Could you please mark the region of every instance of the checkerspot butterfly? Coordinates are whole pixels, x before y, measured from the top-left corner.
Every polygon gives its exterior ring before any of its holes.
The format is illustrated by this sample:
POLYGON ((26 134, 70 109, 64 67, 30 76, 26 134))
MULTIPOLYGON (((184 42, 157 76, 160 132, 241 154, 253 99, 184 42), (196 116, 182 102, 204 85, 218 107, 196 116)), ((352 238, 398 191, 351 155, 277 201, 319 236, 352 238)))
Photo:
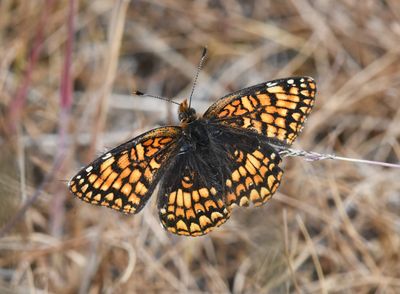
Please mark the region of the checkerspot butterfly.
POLYGON ((165 126, 151 130, 113 149, 95 160, 71 179, 69 185, 71 192, 83 201, 112 208, 124 213, 137 213, 144 207, 159 182, 158 200, 158 209, 162 225, 170 232, 181 235, 195 236, 204 235, 227 221, 233 206, 261 205, 268 201, 279 186, 283 172, 279 166, 281 159, 277 146, 289 147, 301 130, 305 121, 313 106, 317 87, 311 77, 292 77, 263 83, 226 95, 213 104, 202 116, 198 116, 185 99, 178 108, 180 126, 165 126))

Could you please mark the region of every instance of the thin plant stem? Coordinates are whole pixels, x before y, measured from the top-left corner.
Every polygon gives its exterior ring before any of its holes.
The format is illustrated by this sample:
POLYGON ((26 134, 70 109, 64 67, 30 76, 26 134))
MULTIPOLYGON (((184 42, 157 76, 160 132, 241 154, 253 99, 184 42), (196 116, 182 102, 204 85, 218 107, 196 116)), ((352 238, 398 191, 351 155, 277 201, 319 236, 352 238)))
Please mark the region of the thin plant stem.
POLYGON ((35 38, 33 42, 32 50, 30 54, 24 74, 20 84, 16 91, 14 98, 8 107, 9 108, 8 119, 8 128, 5 130, 9 133, 7 134, 11 134, 15 131, 16 125, 20 117, 21 113, 26 101, 26 97, 29 90, 31 84, 31 80, 33 72, 43 48, 44 30, 48 21, 49 16, 53 5, 54 0, 47 0, 46 2, 38 24, 35 38))
POLYGON ((395 168, 400 168, 400 164, 390 163, 375 161, 361 159, 351 158, 344 157, 331 154, 321 154, 316 152, 310 151, 299 150, 290 148, 286 148, 279 146, 275 146, 279 151, 280 155, 284 157, 294 156, 303 157, 308 161, 316 161, 328 159, 335 160, 339 160, 358 163, 376 165, 395 168))
MULTIPOLYGON (((72 105, 73 97, 72 64, 72 53, 74 41, 74 22, 75 0, 70 0, 69 2, 67 20, 67 37, 65 49, 64 65, 61 74, 60 97, 59 135, 58 152, 62 154, 67 151, 66 140, 69 122, 69 117, 71 105, 72 105)), ((51 227, 52 235, 59 236, 61 234, 65 213, 64 205, 65 207, 65 191, 58 191, 53 199, 53 203, 51 213, 51 227)))

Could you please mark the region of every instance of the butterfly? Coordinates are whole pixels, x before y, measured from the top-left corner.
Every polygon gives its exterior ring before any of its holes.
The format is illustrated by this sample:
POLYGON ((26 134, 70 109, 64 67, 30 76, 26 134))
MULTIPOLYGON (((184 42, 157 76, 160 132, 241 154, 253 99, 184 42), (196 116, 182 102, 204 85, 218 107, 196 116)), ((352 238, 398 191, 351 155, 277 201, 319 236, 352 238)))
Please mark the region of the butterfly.
POLYGON ((234 206, 259 206, 267 202, 279 187, 283 172, 279 165, 281 161, 279 150, 289 147, 301 131, 304 123, 314 104, 317 85, 311 77, 291 77, 266 82, 226 95, 211 105, 202 116, 198 116, 185 99, 179 106, 178 114, 180 122, 180 126, 164 126, 149 131, 113 149, 96 159, 76 174, 69 182, 69 190, 83 201, 111 208, 127 214, 135 214, 141 211, 159 183, 157 203, 160 219, 163 227, 174 234, 192 236, 198 236, 206 234, 227 221, 234 206))

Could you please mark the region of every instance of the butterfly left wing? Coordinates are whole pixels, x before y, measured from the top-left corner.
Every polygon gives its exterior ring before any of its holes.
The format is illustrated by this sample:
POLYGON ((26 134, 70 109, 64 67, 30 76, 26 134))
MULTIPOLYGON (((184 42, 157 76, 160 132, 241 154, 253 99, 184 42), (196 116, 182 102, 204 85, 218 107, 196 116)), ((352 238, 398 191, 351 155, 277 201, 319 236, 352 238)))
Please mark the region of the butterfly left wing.
POLYGON ((209 108, 205 113, 203 117, 211 122, 218 123, 232 127, 250 130, 287 145, 291 145, 302 129, 304 123, 313 106, 316 92, 316 86, 314 80, 309 77, 294 77, 292 78, 280 79, 264 83, 235 92, 220 99, 209 108))
POLYGON ((180 127, 167 126, 154 129, 139 136, 115 148, 98 158, 82 170, 69 181, 69 190, 80 199, 89 203, 108 207, 124 213, 137 213, 142 209, 150 197, 161 176, 162 172, 176 152, 182 132, 180 127))

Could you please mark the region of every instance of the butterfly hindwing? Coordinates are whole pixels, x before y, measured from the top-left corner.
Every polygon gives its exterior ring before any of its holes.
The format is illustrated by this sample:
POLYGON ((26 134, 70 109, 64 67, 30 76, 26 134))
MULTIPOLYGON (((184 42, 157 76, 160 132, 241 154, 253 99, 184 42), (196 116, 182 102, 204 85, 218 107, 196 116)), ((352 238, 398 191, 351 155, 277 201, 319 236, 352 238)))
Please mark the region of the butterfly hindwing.
POLYGON ((251 130, 270 138, 277 140, 287 145, 291 145, 301 130, 304 123, 313 106, 316 92, 316 86, 314 80, 309 77, 292 77, 294 78, 281 79, 268 82, 244 89, 225 96, 212 105, 205 113, 204 117, 212 122, 219 123, 233 127, 251 130))
POLYGON ((169 231, 176 234, 183 235, 198 236, 206 234, 226 221, 229 217, 230 213, 225 205, 224 198, 227 189, 222 185, 224 176, 228 173, 222 172, 213 153, 209 150, 204 153, 199 151, 178 155, 167 171, 161 185, 158 197, 158 205, 160 217, 163 226, 169 231))
POLYGON ((181 136, 181 128, 168 126, 155 129, 141 135, 113 149, 100 157, 83 169, 69 181, 69 188, 72 193, 82 200, 93 204, 105 206, 126 213, 136 213, 140 211, 147 202, 159 180, 163 170, 177 149, 178 140, 181 136))
POLYGON ((220 157, 224 155, 227 159, 225 162, 227 174, 224 178, 226 187, 225 203, 229 207, 235 204, 241 206, 248 206, 251 202, 256 206, 264 204, 276 191, 280 183, 283 172, 279 165, 281 161, 279 154, 269 142, 269 139, 255 133, 240 129, 236 129, 212 124, 209 128, 212 140, 216 147, 215 150, 219 150, 220 157))
POLYGON ((266 144, 255 145, 250 145, 240 149, 235 148, 232 153, 234 157, 232 171, 230 178, 226 180, 226 185, 229 192, 226 197, 227 206, 234 204, 241 206, 249 206, 250 202, 257 206, 262 205, 271 198, 279 186, 283 172, 279 166, 281 159, 278 153, 270 146, 266 144))

